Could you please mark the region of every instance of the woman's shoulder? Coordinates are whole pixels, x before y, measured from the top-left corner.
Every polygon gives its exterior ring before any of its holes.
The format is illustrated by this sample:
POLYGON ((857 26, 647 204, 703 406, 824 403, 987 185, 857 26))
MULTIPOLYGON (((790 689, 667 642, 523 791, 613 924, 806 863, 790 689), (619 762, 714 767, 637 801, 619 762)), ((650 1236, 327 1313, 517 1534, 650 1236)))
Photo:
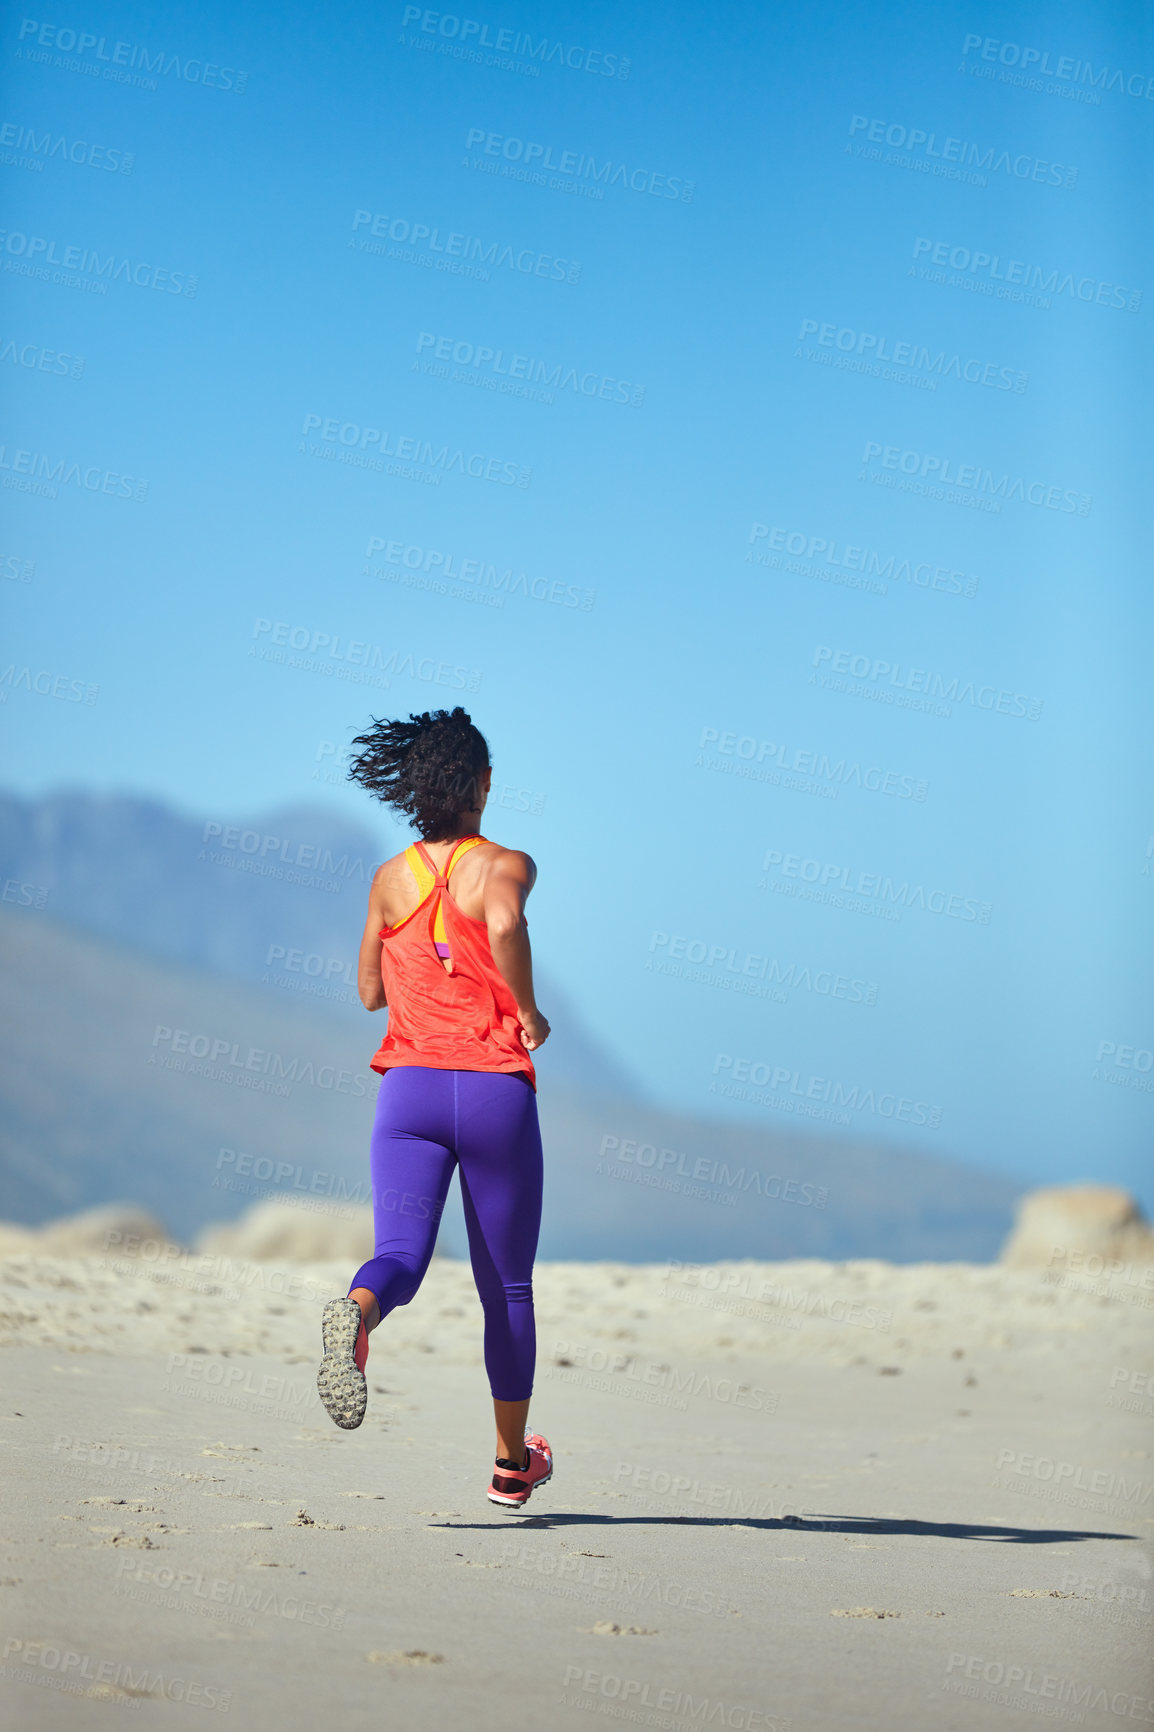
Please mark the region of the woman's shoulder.
POLYGON ((487 871, 509 875, 532 884, 537 875, 537 866, 532 857, 523 850, 507 847, 489 838, 484 838, 485 848, 478 847, 470 852, 487 871))
POLYGON ((408 851, 407 848, 401 850, 378 865, 374 875, 374 879, 383 877, 390 878, 405 869, 408 863, 406 857, 408 851))
POLYGON ((376 895, 386 894, 391 889, 412 884, 413 873, 406 856, 407 850, 403 849, 376 867, 372 881, 371 890, 376 895))

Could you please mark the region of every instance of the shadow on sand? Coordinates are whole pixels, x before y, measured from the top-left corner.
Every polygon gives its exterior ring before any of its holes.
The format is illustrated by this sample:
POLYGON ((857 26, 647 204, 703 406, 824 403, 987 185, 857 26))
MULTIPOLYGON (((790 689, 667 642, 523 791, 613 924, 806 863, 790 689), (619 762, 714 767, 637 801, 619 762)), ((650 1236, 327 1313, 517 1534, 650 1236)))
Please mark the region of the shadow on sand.
MULTIPOLYGON (((523 1515, 510 1510, 519 1529, 551 1529, 586 1526, 676 1526, 700 1529, 746 1528, 765 1531, 929 1537, 1015 1544, 1040 1545, 1093 1540, 1136 1540, 1139 1536, 1123 1533, 1082 1530, 1046 1529, 923 1521, 913 1519, 818 1515, 771 1518, 713 1516, 657 1515, 619 1516, 589 1512, 523 1515)), ((457 1530, 489 1530, 509 1524, 499 1520, 486 1522, 446 1521, 429 1524, 457 1530)))

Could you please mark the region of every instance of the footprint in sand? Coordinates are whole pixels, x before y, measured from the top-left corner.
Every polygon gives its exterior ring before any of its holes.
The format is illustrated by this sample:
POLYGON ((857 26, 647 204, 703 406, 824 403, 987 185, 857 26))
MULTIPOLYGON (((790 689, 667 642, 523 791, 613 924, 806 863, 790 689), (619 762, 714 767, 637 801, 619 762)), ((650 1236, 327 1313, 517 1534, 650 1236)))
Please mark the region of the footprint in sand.
POLYGON ((81 1504, 86 1505, 124 1508, 135 1513, 160 1513, 157 1506, 152 1506, 142 1502, 131 1501, 127 1499, 108 1496, 101 1496, 79 1500, 81 1504))
POLYGON ((345 1524, 326 1522, 319 1522, 310 1516, 304 1508, 299 1508, 296 1515, 290 1525, 330 1531, 345 1531, 345 1524))
MULTIPOLYGON (((894 1610, 880 1609, 868 1607, 858 1607, 847 1609, 832 1609, 830 1615, 841 1617, 885 1619, 899 1618, 903 1616, 902 1612, 894 1610)), ((946 1613, 939 1611, 926 1611, 924 1615, 931 1617, 944 1617, 946 1613)))
POLYGON ((421 1650, 409 1650, 407 1651, 371 1651, 365 1657, 368 1662, 373 1663, 400 1665, 427 1665, 443 1663, 444 1658, 443 1654, 421 1650))

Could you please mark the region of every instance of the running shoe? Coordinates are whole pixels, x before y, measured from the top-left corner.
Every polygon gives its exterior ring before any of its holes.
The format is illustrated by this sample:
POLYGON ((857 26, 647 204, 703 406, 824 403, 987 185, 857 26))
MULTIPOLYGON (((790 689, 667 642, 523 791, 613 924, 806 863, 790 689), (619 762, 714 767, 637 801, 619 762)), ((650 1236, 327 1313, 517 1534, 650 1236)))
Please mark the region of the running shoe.
POLYGON ((355 1429, 361 1425, 367 1406, 367 1387, 364 1371, 368 1348, 368 1339, 359 1305, 352 1298, 332 1299, 324 1308, 322 1323, 324 1355, 318 1370, 317 1385, 321 1401, 335 1424, 343 1429, 355 1429))
POLYGON ((514 1468, 503 1458, 497 1459, 491 1484, 487 1490, 487 1497, 494 1503, 505 1507, 518 1508, 526 1503, 535 1488, 548 1482, 553 1473, 553 1458, 549 1444, 543 1436, 526 1432, 525 1438, 528 1454, 528 1465, 523 1469, 514 1468))

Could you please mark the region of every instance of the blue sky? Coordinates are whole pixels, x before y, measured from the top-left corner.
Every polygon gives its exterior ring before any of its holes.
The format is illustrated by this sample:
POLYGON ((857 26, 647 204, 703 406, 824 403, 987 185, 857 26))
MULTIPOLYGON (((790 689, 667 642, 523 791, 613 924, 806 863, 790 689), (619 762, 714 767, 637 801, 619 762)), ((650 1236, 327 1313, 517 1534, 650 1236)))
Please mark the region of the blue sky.
POLYGON ((191 812, 247 817, 314 797, 371 820, 364 796, 314 779, 369 717, 465 701, 493 745, 497 782, 518 792, 486 829, 540 862, 531 923, 542 958, 655 1099, 684 1109, 786 1124, 846 1097, 851 1128, 1047 1182, 1099 1176, 1143 1189, 1154 1066, 1148 935, 1154 885, 1144 407, 1150 320, 1149 209, 1154 42, 1136 9, 1091 7, 700 7, 631 18, 610 7, 491 7, 455 13, 388 7, 9 10, 4 23, 4 357, 8 783, 27 794, 72 785, 155 794, 191 812))

